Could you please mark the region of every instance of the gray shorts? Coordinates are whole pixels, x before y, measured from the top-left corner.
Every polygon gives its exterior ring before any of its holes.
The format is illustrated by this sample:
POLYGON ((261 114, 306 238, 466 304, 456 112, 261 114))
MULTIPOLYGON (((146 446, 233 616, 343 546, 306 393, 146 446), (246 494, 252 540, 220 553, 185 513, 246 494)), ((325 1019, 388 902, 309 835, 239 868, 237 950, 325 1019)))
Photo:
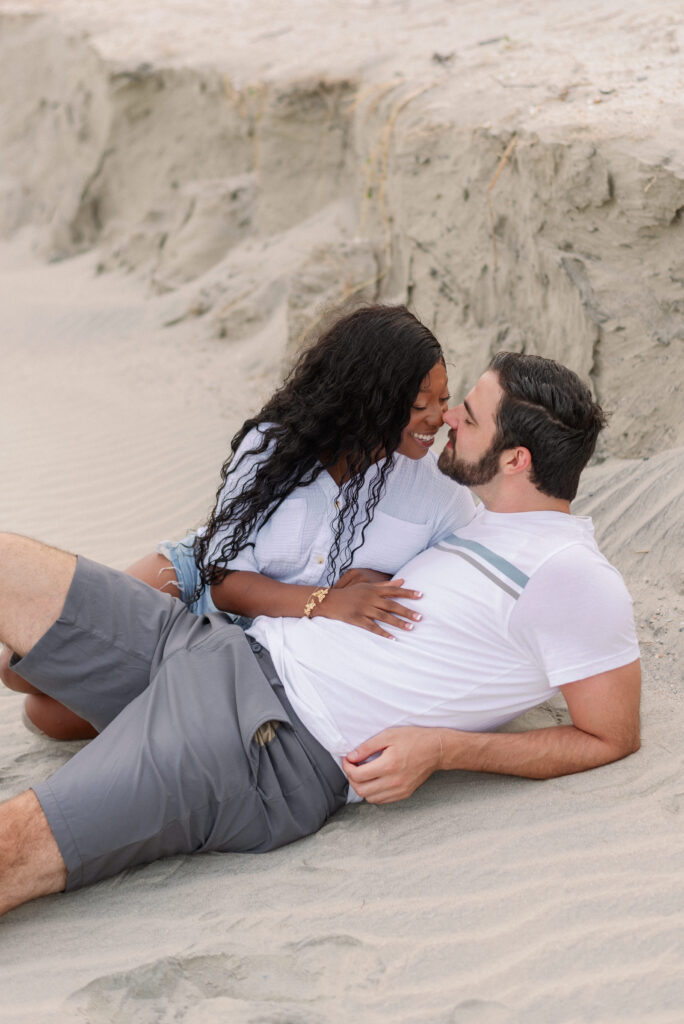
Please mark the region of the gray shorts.
POLYGON ((335 761, 301 724, 291 707, 266 651, 220 614, 195 617, 181 602, 130 577, 80 557, 60 618, 16 666, 17 671, 41 690, 59 700, 103 731, 48 780, 34 787, 68 869, 67 889, 74 889, 133 866, 174 854, 211 851, 265 852, 316 831, 346 801, 347 781, 335 761), (260 744, 253 735, 267 722, 282 723, 275 729, 260 730, 260 744))

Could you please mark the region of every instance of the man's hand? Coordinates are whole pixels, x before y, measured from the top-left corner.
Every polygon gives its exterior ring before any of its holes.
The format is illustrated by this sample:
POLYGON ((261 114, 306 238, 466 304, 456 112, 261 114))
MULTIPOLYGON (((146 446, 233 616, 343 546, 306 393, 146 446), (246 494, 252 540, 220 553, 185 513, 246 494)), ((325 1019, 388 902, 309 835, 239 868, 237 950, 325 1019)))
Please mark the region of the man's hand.
POLYGON ((342 766, 354 790, 369 803, 389 803, 405 799, 411 795, 440 765, 442 750, 442 734, 445 729, 405 726, 387 729, 363 743, 342 760, 342 766))
POLYGON ((387 803, 407 798, 436 770, 460 770, 498 773, 536 779, 547 779, 595 768, 625 757, 639 749, 640 664, 638 660, 617 669, 561 686, 573 724, 515 733, 467 732, 447 728, 397 727, 386 730, 366 741, 343 759, 342 766, 354 790, 371 803, 387 803))

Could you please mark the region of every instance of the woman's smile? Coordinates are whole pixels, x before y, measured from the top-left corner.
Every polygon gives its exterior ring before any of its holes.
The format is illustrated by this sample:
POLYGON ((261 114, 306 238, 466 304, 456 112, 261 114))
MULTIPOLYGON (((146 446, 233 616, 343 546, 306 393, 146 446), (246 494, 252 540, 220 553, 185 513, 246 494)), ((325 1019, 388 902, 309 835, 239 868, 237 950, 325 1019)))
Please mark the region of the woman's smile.
POLYGON ((419 433, 411 431, 410 436, 418 443, 425 448, 429 448, 433 445, 436 433, 419 433))

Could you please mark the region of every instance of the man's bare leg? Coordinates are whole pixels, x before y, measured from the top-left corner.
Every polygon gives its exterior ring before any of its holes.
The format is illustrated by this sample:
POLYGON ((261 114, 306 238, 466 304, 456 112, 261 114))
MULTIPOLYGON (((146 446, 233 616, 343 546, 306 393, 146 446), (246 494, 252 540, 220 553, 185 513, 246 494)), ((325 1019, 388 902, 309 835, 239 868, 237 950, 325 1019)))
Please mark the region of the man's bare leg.
POLYGON ((66 883, 66 867, 39 802, 32 791, 28 791, 0 805, 0 915, 36 897, 63 891, 66 883))
POLYGON ((25 655, 48 630, 60 615, 76 566, 75 556, 21 536, 10 534, 0 534, 0 640, 21 656, 25 655))
MULTIPOLYGON (((0 534, 0 640, 23 657, 53 624, 60 615, 76 566, 75 556, 13 534, 0 534)), ((66 879, 66 867, 36 796, 30 790, 0 806, 0 912, 4 912, 33 898, 63 890, 66 879)))
MULTIPOLYGON (((97 730, 88 722, 51 697, 42 693, 11 669, 9 663, 11 651, 6 649, 0 652, 0 679, 9 689, 28 694, 24 707, 27 718, 37 728, 49 737, 60 740, 79 740, 95 738, 97 730)), ((173 565, 169 559, 158 553, 151 553, 129 567, 126 572, 156 589, 170 593, 174 596, 181 597, 173 565)))

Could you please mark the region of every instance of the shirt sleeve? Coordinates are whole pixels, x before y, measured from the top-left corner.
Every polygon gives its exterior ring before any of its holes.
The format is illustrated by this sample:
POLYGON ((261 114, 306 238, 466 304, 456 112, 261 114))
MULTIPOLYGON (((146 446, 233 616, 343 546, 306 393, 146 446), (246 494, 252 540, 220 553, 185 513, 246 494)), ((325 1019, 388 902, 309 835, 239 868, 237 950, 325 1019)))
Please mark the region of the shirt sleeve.
MULTIPOLYGON (((273 442, 263 453, 251 454, 251 449, 258 447, 261 439, 261 431, 256 427, 246 435, 235 454, 233 462, 236 468, 229 473, 219 498, 219 504, 222 509, 230 500, 241 492, 245 486, 253 481, 258 466, 266 459, 273 449, 273 442)), ((233 559, 225 563, 225 568, 232 570, 260 572, 254 556, 254 541, 258 531, 255 526, 246 539, 246 544, 233 559)), ((219 559, 222 546, 230 539, 232 531, 229 524, 224 524, 214 537, 207 555, 207 563, 219 559)))
POLYGON ((639 657, 631 598, 619 572, 596 551, 580 544, 572 545, 550 558, 532 577, 525 587, 511 615, 508 629, 511 639, 528 650, 548 678, 550 687, 557 687, 615 669, 630 663, 639 657))

